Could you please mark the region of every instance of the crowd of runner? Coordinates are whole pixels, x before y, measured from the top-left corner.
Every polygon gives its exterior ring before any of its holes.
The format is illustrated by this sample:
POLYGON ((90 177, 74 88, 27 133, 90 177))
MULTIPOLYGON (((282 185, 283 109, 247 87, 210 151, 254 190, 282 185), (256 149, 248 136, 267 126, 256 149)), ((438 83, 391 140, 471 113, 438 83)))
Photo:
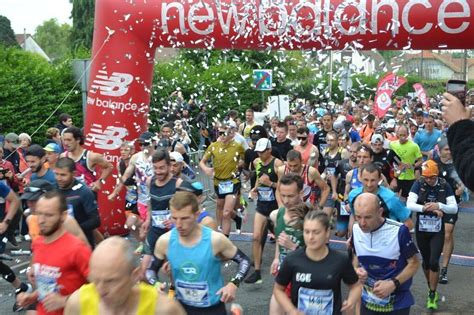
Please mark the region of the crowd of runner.
MULTIPOLYGON (((274 277, 273 294, 268 302, 270 314, 340 314, 345 311, 361 314, 409 314, 414 298, 410 291, 413 276, 421 265, 427 284, 426 309, 438 310, 438 284, 447 284, 449 263, 454 246, 454 232, 459 204, 468 199, 469 192, 454 167, 446 132, 452 122, 443 119, 437 103, 429 107, 414 100, 398 99, 383 118, 376 117, 372 101, 346 101, 339 105, 322 106, 306 103, 297 104, 288 117, 275 117, 256 106, 246 111, 242 122, 237 111, 232 110, 221 120, 210 118, 205 105, 199 106, 199 113, 192 119, 181 94, 177 93, 182 105, 177 112, 169 111, 159 133, 144 132, 135 140, 122 143, 116 169, 103 156, 84 147, 85 138, 81 130, 73 125, 71 116, 62 113, 58 126, 48 129, 46 145, 33 144, 28 134, 6 133, 0 153, 0 235, 0 274, 17 290, 14 311, 27 310, 28 314, 224 314, 241 314, 246 306, 233 303, 239 286, 262 285, 262 257, 268 241, 275 243, 274 258, 269 268, 274 277), (120 199, 127 214, 125 226, 130 238, 114 237, 104 238, 99 229, 101 225, 96 195, 106 193, 109 200, 120 199), (27 272, 29 282, 22 282, 4 260, 9 258, 7 248, 17 247, 18 234, 31 242, 31 262, 27 272), (228 239, 232 233, 240 234, 243 223, 254 208, 252 252, 246 254, 228 239), (347 251, 336 251, 328 245, 333 236, 347 241, 347 251), (231 279, 224 279, 221 264, 233 260, 236 272, 231 279), (202 206, 206 195, 215 196, 215 217, 202 206), (116 170, 116 182, 111 191, 104 191, 103 183, 116 170), (197 153, 192 152, 193 133, 199 136, 197 153), (348 296, 342 296, 341 282, 348 286, 348 296), (200 161, 194 164, 191 158, 197 154, 200 161), (205 183, 213 188, 205 193, 205 183)), ((449 94, 443 103, 456 102, 449 94)))

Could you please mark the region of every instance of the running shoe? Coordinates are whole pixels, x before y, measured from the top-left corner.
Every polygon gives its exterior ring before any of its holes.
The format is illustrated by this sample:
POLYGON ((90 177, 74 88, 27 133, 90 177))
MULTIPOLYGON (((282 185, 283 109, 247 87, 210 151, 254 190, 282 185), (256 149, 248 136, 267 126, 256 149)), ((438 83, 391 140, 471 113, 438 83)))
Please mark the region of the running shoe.
POLYGON ((263 283, 260 272, 254 271, 254 273, 253 273, 244 280, 245 283, 250 284, 259 284, 263 283))
POLYGON ((442 268, 440 273, 439 282, 441 284, 447 284, 448 282, 447 272, 447 268, 442 268))
POLYGON ((242 218, 240 216, 236 215, 233 219, 235 221, 236 225, 236 230, 237 234, 240 234, 242 226, 242 218))
POLYGON ((437 291, 430 291, 428 295, 426 307, 431 310, 436 310, 438 309, 438 305, 439 295, 437 291))

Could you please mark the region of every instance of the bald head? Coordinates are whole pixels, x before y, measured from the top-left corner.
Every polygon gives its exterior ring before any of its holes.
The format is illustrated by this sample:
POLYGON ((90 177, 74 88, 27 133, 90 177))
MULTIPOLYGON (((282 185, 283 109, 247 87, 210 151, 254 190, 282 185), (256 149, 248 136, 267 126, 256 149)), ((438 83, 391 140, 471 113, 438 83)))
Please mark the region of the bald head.
POLYGON ((354 203, 355 217, 362 231, 367 233, 372 231, 378 228, 382 224, 384 220, 382 216, 383 210, 381 206, 380 200, 377 195, 370 193, 363 193, 356 197, 354 203))
POLYGON ((102 241, 96 248, 93 252, 91 258, 90 262, 91 268, 96 264, 105 262, 118 268, 122 267, 127 269, 131 271, 140 266, 138 257, 134 254, 134 250, 131 245, 129 241, 123 238, 117 236, 113 236, 102 241))

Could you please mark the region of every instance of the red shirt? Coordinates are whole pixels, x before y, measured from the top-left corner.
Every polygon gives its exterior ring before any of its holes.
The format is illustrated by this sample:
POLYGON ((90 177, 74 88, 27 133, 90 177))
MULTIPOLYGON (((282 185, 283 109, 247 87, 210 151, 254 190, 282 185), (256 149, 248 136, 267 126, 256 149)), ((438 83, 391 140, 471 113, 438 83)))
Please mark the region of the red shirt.
POLYGON ((43 235, 37 238, 32 242, 33 260, 33 269, 35 277, 36 286, 39 293, 39 302, 37 306, 37 311, 38 315, 58 315, 63 314, 63 309, 52 312, 46 312, 41 301, 47 294, 56 292, 64 296, 70 295, 84 284, 87 283, 87 276, 89 272, 89 259, 91 255, 91 251, 89 247, 85 245, 83 241, 69 233, 65 232, 61 237, 50 243, 45 243, 43 235))

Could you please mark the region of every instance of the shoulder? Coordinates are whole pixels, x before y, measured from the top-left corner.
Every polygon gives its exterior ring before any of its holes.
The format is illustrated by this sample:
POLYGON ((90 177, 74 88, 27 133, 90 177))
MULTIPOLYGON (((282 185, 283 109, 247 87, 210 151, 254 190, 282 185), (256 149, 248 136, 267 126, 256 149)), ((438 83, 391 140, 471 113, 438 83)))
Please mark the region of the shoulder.
POLYGON ((80 305, 80 298, 81 290, 84 286, 81 287, 81 288, 77 290, 72 294, 71 294, 67 300, 67 303, 64 310, 64 314, 73 315, 77 315, 81 314, 80 305))
POLYGON ((155 310, 154 314, 167 315, 182 315, 186 314, 182 307, 179 303, 174 300, 173 300, 162 294, 158 294, 157 297, 155 310))

